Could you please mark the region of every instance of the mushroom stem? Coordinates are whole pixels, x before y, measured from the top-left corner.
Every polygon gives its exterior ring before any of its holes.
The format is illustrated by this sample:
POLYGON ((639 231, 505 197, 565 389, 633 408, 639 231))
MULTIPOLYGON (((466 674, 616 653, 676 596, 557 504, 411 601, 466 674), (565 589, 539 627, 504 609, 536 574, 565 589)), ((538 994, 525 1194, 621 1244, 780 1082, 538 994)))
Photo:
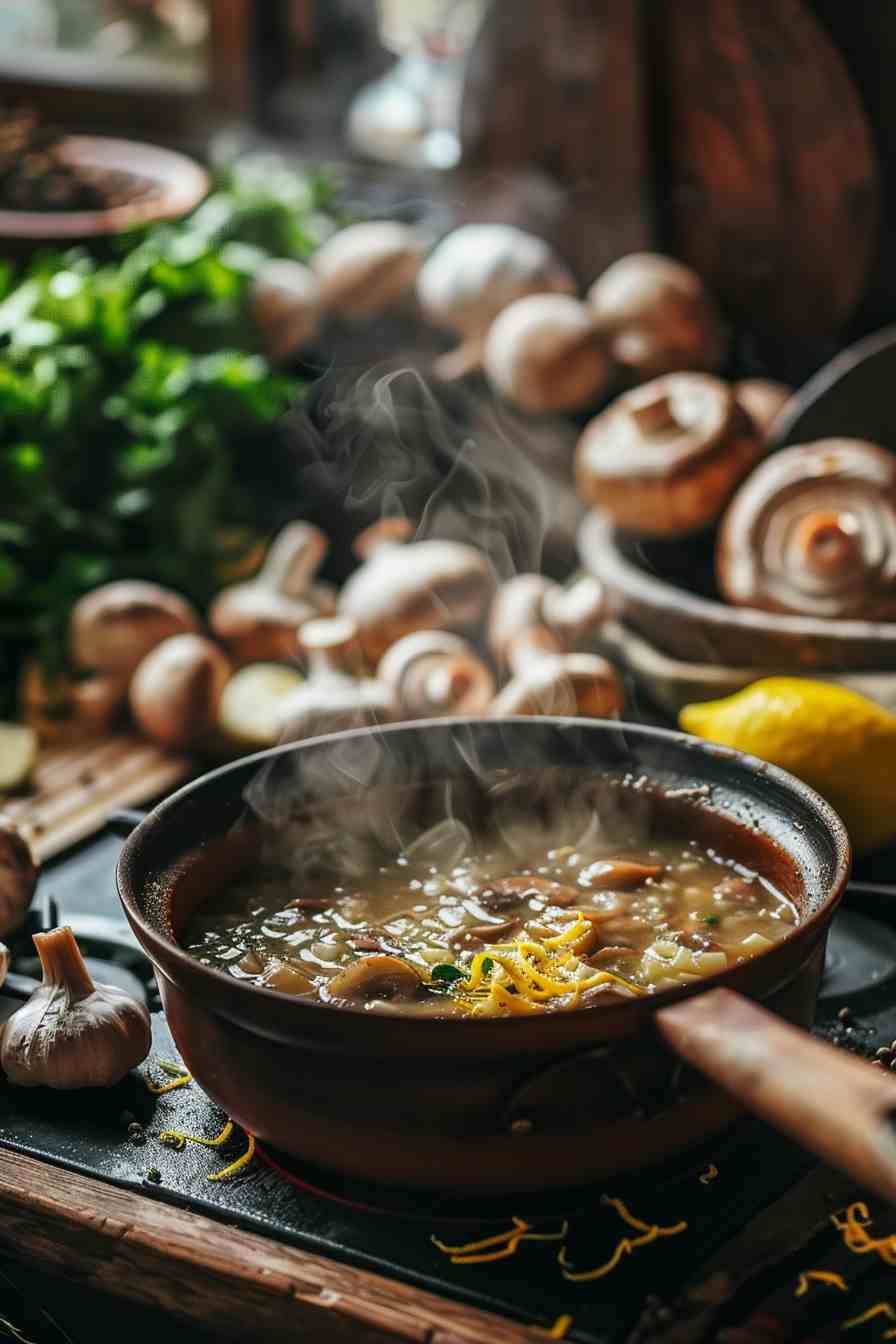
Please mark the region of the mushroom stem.
POLYGON ((674 428, 677 424, 670 397, 665 393, 659 393, 643 401, 629 406, 628 413, 642 435, 649 436, 674 428))
POLYGON ((310 524, 301 521, 287 525, 273 540, 259 575, 256 580, 293 599, 305 597, 310 584, 322 562, 328 546, 327 539, 319 529, 310 524))
POLYGON ((809 514, 802 519, 797 530, 796 543, 809 569, 831 575, 849 565, 861 551, 861 539, 855 518, 847 512, 820 511, 809 514))
POLYGON ((466 338, 458 347, 435 358, 432 365, 433 374, 440 382, 450 382, 455 381, 481 368, 485 343, 485 333, 466 338))

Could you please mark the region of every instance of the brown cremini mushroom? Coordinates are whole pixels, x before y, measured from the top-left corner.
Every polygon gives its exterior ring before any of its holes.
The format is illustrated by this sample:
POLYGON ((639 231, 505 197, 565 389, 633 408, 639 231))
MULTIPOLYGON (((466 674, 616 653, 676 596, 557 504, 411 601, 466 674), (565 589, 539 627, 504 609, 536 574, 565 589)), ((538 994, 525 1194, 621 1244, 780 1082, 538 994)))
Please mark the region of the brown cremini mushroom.
POLYGON ((377 667, 377 678, 394 690, 402 716, 408 718, 438 717, 450 714, 479 714, 485 711, 496 693, 492 673, 467 641, 446 631, 418 631, 399 640, 388 649, 377 667))
POLYGON ((763 461, 738 490, 721 523, 716 554, 719 586, 727 600, 735 604, 790 614, 839 619, 896 620, 896 456, 882 447, 860 440, 830 439, 784 449, 763 461))
POLYGON ((745 411, 738 405, 731 387, 709 375, 697 373, 671 374, 621 395, 609 408, 591 421, 579 439, 576 455, 576 480, 581 498, 607 512, 618 526, 646 535, 677 536, 705 528, 715 521, 736 487, 764 452, 762 442, 745 411))
POLYGON ((493 718, 511 715, 547 715, 609 718, 618 716, 624 706, 624 690, 618 674, 609 662, 596 654, 577 652, 565 653, 558 638, 543 626, 525 633, 513 642, 507 654, 514 674, 492 702, 490 714, 493 718))
POLYGON ((137 723, 149 737, 169 747, 182 749, 200 745, 209 739, 218 722, 221 697, 232 672, 230 661, 216 644, 200 635, 186 634, 172 637, 153 649, 138 667, 131 682, 129 695, 132 712, 137 723))
POLYGON ((283 360, 296 353, 312 340, 318 328, 321 312, 321 299, 318 282, 310 268, 293 259, 273 258, 263 262, 253 280, 250 291, 250 312, 262 335, 268 355, 274 360, 283 360))
POLYGON ((40 870, 27 842, 11 821, 0 815, 0 938, 18 929, 24 920, 33 898, 40 870))
MULTIPOLYGON (((214 633, 225 645, 238 662, 283 661, 295 658, 297 632, 300 626, 318 614, 314 578, 327 550, 327 539, 313 524, 297 521, 288 525, 274 538, 261 569, 252 580, 223 589, 214 600, 209 611, 209 623, 214 633)), ((322 597, 329 598, 326 588, 322 597)))
POLYGON ((363 649, 371 663, 377 663, 389 647, 399 639, 419 629, 465 629, 478 623, 494 591, 494 575, 489 561, 481 551, 463 543, 435 539, 412 542, 406 545, 382 544, 383 538, 365 563, 349 577, 340 594, 339 613, 355 620, 363 649))
POLYGON ((327 984, 328 997, 350 1001, 393 1000, 408 1000, 414 997, 423 983, 420 973, 410 964, 395 956, 374 954, 351 963, 332 978, 327 984))
POLYGON ((778 414, 793 394, 792 389, 785 385, 771 380, 755 378, 739 381, 734 384, 734 393, 738 402, 748 414, 760 436, 765 439, 778 414))
POLYGON ((719 366, 724 349, 723 331, 715 303, 696 271, 668 257, 651 253, 633 253, 614 262, 594 283, 586 296, 600 331, 604 334, 612 358, 629 377, 639 382, 680 370, 713 370, 719 366))
POLYGON ((198 618, 191 606, 179 595, 156 584, 137 580, 121 580, 102 585, 78 600, 72 610, 70 625, 70 647, 72 660, 77 667, 119 678, 126 678, 151 649, 170 636, 198 630, 198 618))
POLYGON ((503 310, 489 328, 483 351, 483 369, 495 391, 524 410, 536 413, 573 410, 594 402, 608 386, 612 368, 600 334, 596 329, 592 312, 575 298, 565 294, 535 294, 519 299, 503 310))
POLYGON ((279 741, 298 741, 332 732, 389 722, 398 717, 397 704, 393 690, 382 681, 363 675, 364 659, 356 625, 349 617, 334 617, 307 622, 299 631, 299 643, 308 660, 308 679, 279 703, 277 718, 279 741))
POLYGON ((371 221, 347 226, 326 240, 312 257, 310 264, 319 286, 320 305, 324 309, 355 320, 367 319, 386 311, 412 290, 423 260, 423 244, 414 228, 395 221, 371 221))
POLYGON ((502 669, 508 667, 510 650, 514 642, 537 631, 533 636, 552 651, 573 651, 589 639, 605 620, 607 612, 603 587, 597 579, 587 574, 581 575, 564 587, 540 574, 522 573, 508 580, 498 588, 490 609, 488 623, 488 645, 497 664, 502 669))

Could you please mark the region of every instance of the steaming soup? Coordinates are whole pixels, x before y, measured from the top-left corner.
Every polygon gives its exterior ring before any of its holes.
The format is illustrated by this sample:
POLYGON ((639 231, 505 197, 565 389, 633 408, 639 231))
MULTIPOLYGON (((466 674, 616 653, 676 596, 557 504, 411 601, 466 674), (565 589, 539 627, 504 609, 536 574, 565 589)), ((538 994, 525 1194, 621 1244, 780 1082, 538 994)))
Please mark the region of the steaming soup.
POLYGON ((796 909, 769 881, 696 842, 657 838, 635 848, 551 846, 535 825, 528 847, 493 840, 477 845, 464 825, 447 820, 362 878, 262 866, 237 880, 189 922, 182 942, 198 960, 253 984, 348 1006, 427 1015, 508 1016, 578 1008, 654 993, 715 974, 771 947, 796 924, 796 909))

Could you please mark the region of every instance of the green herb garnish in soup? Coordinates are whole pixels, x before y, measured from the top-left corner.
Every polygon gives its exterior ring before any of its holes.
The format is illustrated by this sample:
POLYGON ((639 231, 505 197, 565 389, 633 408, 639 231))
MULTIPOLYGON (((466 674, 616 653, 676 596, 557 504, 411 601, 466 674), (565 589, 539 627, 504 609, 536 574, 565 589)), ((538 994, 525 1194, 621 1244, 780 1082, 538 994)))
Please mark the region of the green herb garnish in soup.
POLYGON ((419 1015, 516 1016, 587 1007, 648 995, 702 980, 775 946, 796 924, 795 906, 763 876, 745 869, 715 849, 652 825, 644 841, 610 844, 604 827, 592 826, 576 844, 535 824, 507 831, 493 826, 479 839, 462 822, 443 821, 397 853, 376 852, 367 865, 345 857, 338 841, 323 864, 268 866, 244 874, 189 921, 183 942, 197 960, 247 982, 344 1006, 419 1015))

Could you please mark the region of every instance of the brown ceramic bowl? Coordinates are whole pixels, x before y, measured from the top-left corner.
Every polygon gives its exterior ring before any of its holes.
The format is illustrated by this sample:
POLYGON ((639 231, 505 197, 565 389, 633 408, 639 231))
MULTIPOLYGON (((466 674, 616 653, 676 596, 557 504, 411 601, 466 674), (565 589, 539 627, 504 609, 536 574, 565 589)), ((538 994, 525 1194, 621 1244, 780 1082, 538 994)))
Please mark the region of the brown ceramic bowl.
POLYGON ((293 845, 322 817, 345 830, 346 840, 386 824, 417 830, 444 813, 444 781, 453 781, 452 812, 480 820, 494 803, 484 781, 495 769, 518 771, 531 807, 565 805, 555 786, 581 777, 626 789, 639 778, 639 806, 685 835, 713 844, 771 879, 796 902, 802 918, 793 933, 771 950, 704 983, 729 986, 803 1027, 811 1024, 830 920, 847 879, 850 845, 832 809, 805 786, 774 767, 680 734, 611 722, 529 718, 441 721, 346 733, 276 749, 215 770, 162 803, 133 831, 122 852, 117 881, 126 916, 156 970, 168 1023, 187 1066, 209 1096, 240 1124, 279 1149, 353 1176, 414 1187, 489 1192, 570 1186, 657 1161, 723 1129, 738 1112, 733 1101, 699 1074, 688 1072, 655 1033, 656 1008, 700 997, 705 985, 691 985, 667 994, 575 1011, 512 1019, 436 1019, 339 1008, 242 983, 191 958, 177 943, 184 920, 220 882, 252 865, 260 849, 259 807, 271 827, 290 826, 293 845))
POLYGON ((674 547, 663 554, 631 535, 620 532, 605 518, 594 511, 586 517, 579 532, 579 550, 583 565, 603 583, 612 615, 667 654, 689 661, 717 662, 756 669, 756 676, 773 672, 800 674, 830 670, 892 671, 896 664, 896 623, 799 617, 734 606, 695 590, 700 577, 693 548, 674 547), (683 581, 675 583, 665 576, 672 571, 683 581))
POLYGON ((149 223, 179 218, 196 208, 209 190, 209 174, 197 163, 181 153, 154 145, 109 137, 78 135, 65 138, 62 151, 68 165, 107 172, 124 172, 132 175, 140 183, 134 199, 105 209, 45 211, 0 210, 0 238, 26 244, 41 242, 69 242, 114 234, 149 223))

